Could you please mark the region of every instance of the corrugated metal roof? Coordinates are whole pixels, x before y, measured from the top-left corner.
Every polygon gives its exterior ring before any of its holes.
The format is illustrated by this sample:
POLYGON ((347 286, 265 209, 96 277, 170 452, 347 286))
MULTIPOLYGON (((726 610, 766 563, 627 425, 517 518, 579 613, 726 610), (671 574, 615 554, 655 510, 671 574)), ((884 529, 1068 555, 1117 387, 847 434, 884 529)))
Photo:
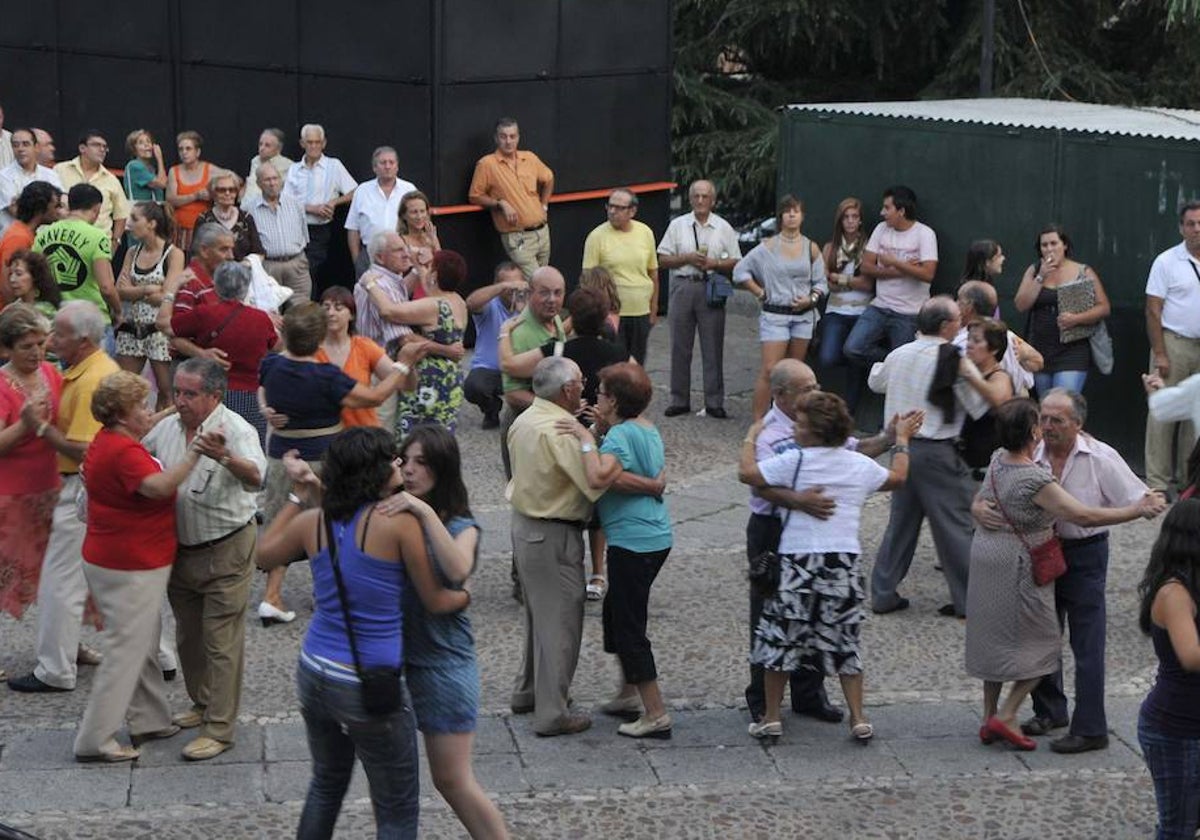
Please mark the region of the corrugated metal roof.
POLYGON ((1013 98, 973 99, 887 102, 799 103, 786 106, 790 110, 794 110, 981 124, 1187 140, 1200 140, 1200 111, 1179 109, 1131 107, 1074 102, 1013 98))

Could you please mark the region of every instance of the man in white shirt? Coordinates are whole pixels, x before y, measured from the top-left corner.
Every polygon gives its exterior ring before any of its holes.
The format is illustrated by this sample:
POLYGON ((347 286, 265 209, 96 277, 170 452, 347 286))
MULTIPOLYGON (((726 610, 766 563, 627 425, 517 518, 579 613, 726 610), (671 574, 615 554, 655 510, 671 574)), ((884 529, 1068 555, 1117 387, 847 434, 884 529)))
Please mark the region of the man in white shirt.
POLYGON ((874 392, 886 394, 884 416, 891 417, 915 410, 926 412, 919 434, 911 439, 910 472, 906 483, 892 492, 889 522, 880 544, 872 576, 872 610, 880 614, 906 609, 910 601, 897 593, 897 586, 905 577, 913 559, 922 522, 928 516, 938 556, 952 601, 939 609, 939 614, 964 616, 972 531, 970 504, 976 490, 955 443, 967 413, 979 418, 989 406, 958 372, 961 356, 951 343, 959 329, 961 315, 957 304, 945 295, 929 299, 917 312, 917 338, 891 352, 884 361, 873 365, 867 384, 874 392), (931 400, 931 389, 944 382, 944 399, 931 400))
POLYGON ((875 298, 856 322, 844 345, 844 355, 853 362, 866 366, 882 361, 888 352, 914 339, 916 314, 928 297, 938 262, 937 240, 933 230, 917 220, 917 201, 915 193, 906 186, 894 186, 884 192, 881 216, 883 220, 875 228, 865 247, 859 273, 875 280, 875 298))
POLYGON ((168 586, 168 597, 176 618, 179 657, 192 709, 173 717, 174 725, 184 728, 201 727, 199 736, 182 748, 185 759, 205 761, 232 747, 242 684, 245 634, 244 621, 253 577, 257 529, 255 518, 257 493, 261 490, 267 464, 255 427, 221 403, 228 379, 219 362, 198 356, 181 363, 174 376, 174 399, 178 413, 161 421, 143 438, 144 447, 168 469, 184 459, 190 446, 204 456, 176 495, 177 554, 168 586))
POLYGON ((49 183, 64 192, 62 181, 53 169, 37 164, 37 142, 33 129, 19 128, 11 133, 10 147, 15 159, 9 164, 0 169, 0 234, 10 225, 15 217, 17 199, 24 187, 33 182, 38 181, 49 183))
POLYGON ((357 183, 340 160, 323 155, 327 143, 324 128, 318 124, 306 124, 301 128, 300 139, 305 151, 303 158, 289 169, 285 177, 284 192, 304 206, 309 233, 309 241, 306 251, 311 275, 315 280, 327 259, 332 233, 331 223, 337 207, 351 202, 357 183))
POLYGON ((722 419, 727 416, 724 408, 723 351, 725 331, 724 300, 719 307, 708 305, 706 289, 711 274, 730 276, 741 254, 736 233, 728 222, 712 211, 716 200, 716 188, 709 180, 699 180, 690 185, 688 196, 692 211, 671 221, 658 246, 659 266, 669 270, 669 303, 668 314, 671 336, 670 401, 664 415, 671 417, 690 412, 691 370, 695 337, 698 331, 703 369, 705 409, 706 416, 722 419))
MULTIPOLYGON (((1166 386, 1174 386, 1200 371, 1200 200, 1183 204, 1179 214, 1180 243, 1158 255, 1151 268, 1146 285, 1146 322, 1153 358, 1152 374, 1157 374, 1166 386)), ((1166 491, 1174 476, 1181 490, 1187 479, 1186 462, 1196 439, 1196 429, 1191 422, 1163 422, 1151 416, 1146 423, 1145 454, 1146 481, 1151 489, 1166 491)))
POLYGON ((242 201, 244 205, 260 194, 256 176, 259 165, 270 162, 285 179, 294 161, 282 154, 285 137, 284 131, 277 128, 266 128, 261 132, 258 144, 258 154, 251 158, 242 201))
POLYGON ((356 277, 360 277, 370 266, 371 261, 366 246, 377 231, 396 229, 401 199, 406 194, 417 189, 415 184, 398 177, 398 156, 396 150, 389 146, 380 146, 374 150, 372 157, 372 169, 376 177, 358 186, 354 193, 345 224, 348 247, 355 266, 356 277))

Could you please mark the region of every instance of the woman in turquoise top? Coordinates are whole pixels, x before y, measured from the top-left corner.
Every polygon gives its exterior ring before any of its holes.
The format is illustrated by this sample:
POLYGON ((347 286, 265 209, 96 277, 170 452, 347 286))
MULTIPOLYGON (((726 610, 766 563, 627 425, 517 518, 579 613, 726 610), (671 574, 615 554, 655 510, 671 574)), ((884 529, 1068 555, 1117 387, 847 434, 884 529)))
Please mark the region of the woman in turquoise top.
POLYGON ((608 589, 603 606, 604 651, 616 654, 623 672, 623 685, 617 697, 600 707, 605 713, 636 718, 619 726, 618 733, 631 737, 671 738, 671 724, 658 686, 656 665, 646 632, 649 592, 672 547, 672 530, 667 507, 661 496, 625 492, 614 485, 624 471, 660 481, 665 465, 665 450, 657 429, 642 416, 652 397, 652 384, 644 369, 636 363, 624 362, 601 369, 596 410, 597 429, 608 428, 598 453, 592 432, 574 420, 558 420, 559 432, 576 435, 581 442, 581 455, 590 486, 611 488, 596 504, 607 541, 608 589))
MULTIPOLYGON (((472 752, 480 689, 473 634, 467 613, 435 614, 426 611, 410 586, 404 593, 405 676, 412 695, 418 728, 423 734, 433 783, 473 838, 505 838, 509 836, 501 813, 479 785, 472 768, 472 752)), ((418 425, 398 447, 405 492, 391 499, 383 510, 409 510, 421 521, 436 577, 446 588, 461 588, 477 562, 480 529, 469 508, 468 496, 461 472, 461 455, 454 435, 439 425, 418 425)))

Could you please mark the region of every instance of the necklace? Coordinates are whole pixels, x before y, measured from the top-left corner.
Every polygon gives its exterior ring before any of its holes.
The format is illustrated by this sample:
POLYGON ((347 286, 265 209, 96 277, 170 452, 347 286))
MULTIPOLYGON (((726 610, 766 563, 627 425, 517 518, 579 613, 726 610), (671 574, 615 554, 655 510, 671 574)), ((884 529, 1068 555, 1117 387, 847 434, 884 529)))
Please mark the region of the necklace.
POLYGON ((40 369, 36 371, 26 379, 22 379, 9 362, 3 365, 2 370, 14 389, 16 391, 28 399, 41 393, 42 377, 40 369))
POLYGON ((784 240, 784 241, 793 242, 800 240, 802 236, 802 234, 798 232, 791 236, 788 235, 784 232, 782 230, 779 234, 780 238, 784 240))

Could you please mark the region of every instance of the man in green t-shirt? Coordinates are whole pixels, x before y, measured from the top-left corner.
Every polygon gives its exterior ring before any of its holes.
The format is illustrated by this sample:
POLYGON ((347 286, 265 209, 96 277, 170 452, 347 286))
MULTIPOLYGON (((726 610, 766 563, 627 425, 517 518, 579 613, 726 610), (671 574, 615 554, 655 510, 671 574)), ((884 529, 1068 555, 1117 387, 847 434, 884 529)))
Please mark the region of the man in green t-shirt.
POLYGON ((101 192, 91 184, 81 183, 71 187, 68 196, 68 214, 64 219, 38 228, 33 249, 46 257, 62 295, 63 301, 86 300, 96 305, 109 323, 108 337, 121 321, 122 308, 113 276, 111 242, 109 236, 95 225, 103 200, 101 192))

